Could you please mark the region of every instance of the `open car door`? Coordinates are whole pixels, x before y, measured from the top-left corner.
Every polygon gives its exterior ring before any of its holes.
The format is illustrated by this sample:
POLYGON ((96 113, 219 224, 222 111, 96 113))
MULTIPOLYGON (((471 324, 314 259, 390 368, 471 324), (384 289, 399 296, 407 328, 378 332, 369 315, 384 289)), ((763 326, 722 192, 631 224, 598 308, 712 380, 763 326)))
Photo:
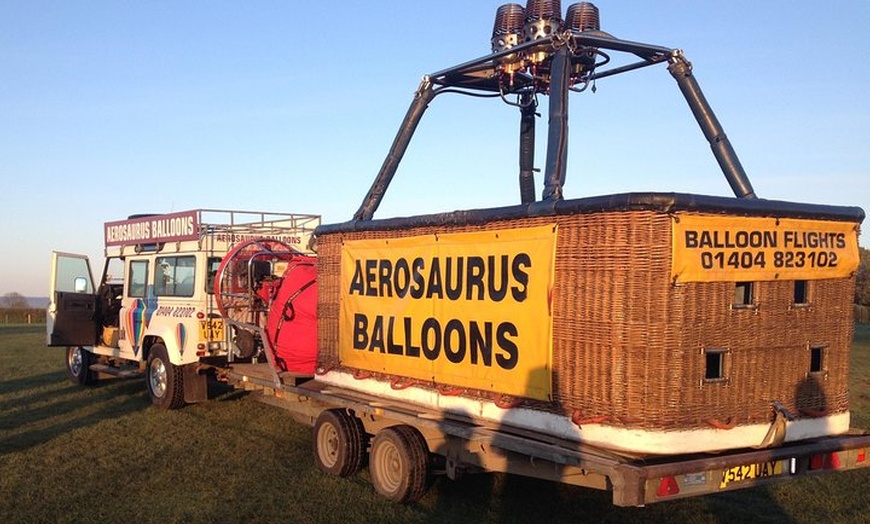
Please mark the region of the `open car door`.
POLYGON ((94 346, 97 340, 98 330, 98 296, 95 292, 94 281, 87 256, 52 251, 50 291, 46 322, 47 346, 94 346))

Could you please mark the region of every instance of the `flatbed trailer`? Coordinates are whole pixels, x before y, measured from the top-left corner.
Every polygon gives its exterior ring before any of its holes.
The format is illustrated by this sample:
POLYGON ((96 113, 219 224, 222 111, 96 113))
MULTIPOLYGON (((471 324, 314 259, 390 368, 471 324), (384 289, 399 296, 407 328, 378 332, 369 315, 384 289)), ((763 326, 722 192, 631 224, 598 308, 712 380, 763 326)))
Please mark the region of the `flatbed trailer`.
MULTIPOLYGON (((251 391, 259 401, 288 410, 297 422, 315 427, 313 443, 318 462, 330 462, 328 454, 344 455, 345 451, 332 447, 348 445, 341 436, 333 435, 334 441, 318 436, 318 421, 327 413, 338 413, 361 425, 363 447, 387 428, 411 428, 424 438, 428 455, 424 471, 414 471, 415 465, 401 453, 391 454, 386 474, 396 482, 402 483, 405 477, 444 475, 455 480, 467 473, 499 472, 612 492, 612 503, 617 506, 639 507, 658 502, 741 489, 826 473, 870 467, 867 451, 870 446, 870 434, 855 430, 843 435, 785 444, 778 448, 740 450, 721 453, 654 457, 634 456, 518 428, 499 426, 466 414, 435 410, 408 402, 389 400, 348 389, 325 384, 310 377, 274 372, 270 362, 232 364, 220 373, 221 378, 238 389, 251 391)), ((424 493, 425 489, 412 490, 412 494, 395 497, 397 501, 410 502, 424 493)), ((362 466, 361 460, 355 467, 333 472, 348 477, 362 466)), ((392 498, 377 482, 378 475, 373 471, 372 479, 378 492, 392 498)))

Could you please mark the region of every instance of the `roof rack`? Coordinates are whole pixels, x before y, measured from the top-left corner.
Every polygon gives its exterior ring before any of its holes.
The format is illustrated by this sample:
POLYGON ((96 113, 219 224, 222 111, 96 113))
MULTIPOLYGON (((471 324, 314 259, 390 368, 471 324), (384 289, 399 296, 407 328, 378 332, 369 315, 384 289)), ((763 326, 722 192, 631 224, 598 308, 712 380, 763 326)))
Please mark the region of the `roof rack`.
POLYGON ((180 251, 182 242, 197 241, 197 248, 212 251, 227 250, 237 243, 257 238, 269 238, 283 241, 308 251, 308 241, 321 220, 321 215, 256 211, 209 209, 196 209, 164 214, 145 214, 131 215, 125 220, 106 222, 104 232, 105 256, 121 256, 127 254, 144 252, 180 251))

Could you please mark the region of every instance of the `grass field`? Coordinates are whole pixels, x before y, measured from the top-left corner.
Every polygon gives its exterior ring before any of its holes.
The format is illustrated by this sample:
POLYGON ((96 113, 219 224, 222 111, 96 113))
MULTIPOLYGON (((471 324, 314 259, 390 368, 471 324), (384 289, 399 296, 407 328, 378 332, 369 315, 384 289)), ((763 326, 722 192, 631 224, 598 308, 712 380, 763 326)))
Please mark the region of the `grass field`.
MULTIPOLYGON (((62 348, 44 348, 43 326, 4 326, 0 328, 0 522, 280 522, 393 523, 646 522, 741 523, 745 522, 846 523, 867 522, 870 517, 870 469, 785 482, 777 485, 635 508, 613 508, 608 493, 506 475, 473 475, 454 482, 440 478, 421 502, 411 506, 395 505, 375 495, 365 471, 347 479, 329 477, 315 468, 310 447, 310 428, 294 423, 286 412, 254 401, 236 392, 224 391, 213 401, 166 413, 151 408, 142 380, 107 382, 91 388, 76 387, 65 379, 62 348)), ((870 326, 859 326, 853 348, 852 389, 853 426, 870 428, 870 326)))

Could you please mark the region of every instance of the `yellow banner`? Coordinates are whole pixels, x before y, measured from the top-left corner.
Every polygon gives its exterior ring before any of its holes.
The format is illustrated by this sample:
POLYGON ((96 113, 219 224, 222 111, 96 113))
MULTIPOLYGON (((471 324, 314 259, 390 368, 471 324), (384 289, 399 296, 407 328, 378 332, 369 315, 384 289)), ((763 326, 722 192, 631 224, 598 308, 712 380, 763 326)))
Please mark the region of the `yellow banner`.
POLYGON ((859 260, 856 223, 797 219, 676 214, 673 224, 673 252, 672 281, 680 282, 810 280, 847 277, 857 270, 859 260))
POLYGON ((544 400, 552 398, 552 313, 550 305, 553 278, 557 227, 553 225, 532 228, 433 235, 389 239, 346 241, 342 247, 340 305, 340 360, 351 367, 440 383, 544 400))

